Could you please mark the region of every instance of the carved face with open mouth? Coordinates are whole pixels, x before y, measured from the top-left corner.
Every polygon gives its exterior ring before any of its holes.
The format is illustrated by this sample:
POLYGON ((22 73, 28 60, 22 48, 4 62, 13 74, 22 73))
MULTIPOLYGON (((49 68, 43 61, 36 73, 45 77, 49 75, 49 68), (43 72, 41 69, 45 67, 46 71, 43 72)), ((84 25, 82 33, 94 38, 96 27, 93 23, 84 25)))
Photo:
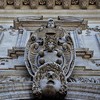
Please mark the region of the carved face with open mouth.
POLYGON ((57 90, 58 92, 61 87, 61 83, 60 78, 57 74, 52 71, 48 71, 50 72, 45 73, 43 79, 40 80, 40 85, 41 89, 45 90, 46 88, 51 87, 55 88, 56 92, 57 90))
POLYGON ((58 75, 52 71, 49 71, 42 76, 44 76, 40 81, 40 87, 42 91, 42 96, 46 98, 46 97, 49 98, 57 98, 57 96, 59 92, 62 88, 62 85, 59 75, 58 75))
POLYGON ((66 93, 65 94, 66 90, 66 87, 63 87, 66 85, 63 72, 61 70, 60 66, 52 63, 50 64, 43 65, 43 67, 41 67, 37 73, 35 79, 36 77, 36 81, 38 82, 39 89, 41 93, 42 97, 47 98, 55 98, 55 99, 60 97, 63 96, 62 99, 64 97, 66 93))

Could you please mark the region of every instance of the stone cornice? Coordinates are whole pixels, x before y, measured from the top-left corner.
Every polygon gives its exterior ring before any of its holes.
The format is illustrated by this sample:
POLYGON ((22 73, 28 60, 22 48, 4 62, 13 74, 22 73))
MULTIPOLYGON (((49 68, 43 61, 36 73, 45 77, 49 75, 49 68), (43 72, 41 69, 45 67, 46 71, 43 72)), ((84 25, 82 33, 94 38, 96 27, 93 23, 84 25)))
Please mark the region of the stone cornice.
POLYGON ((69 16, 80 17, 85 19, 89 21, 88 22, 91 24, 92 23, 100 23, 100 10, 97 9, 93 10, 37 10, 39 9, 33 10, 17 10, 19 9, 15 10, 6 10, 2 9, 1 11, 0 9, 0 24, 12 24, 14 19, 17 17, 33 16, 36 15, 34 16, 39 16, 43 15, 43 19, 44 19, 48 20, 46 19, 52 17, 53 19, 57 19, 57 16, 69 16))

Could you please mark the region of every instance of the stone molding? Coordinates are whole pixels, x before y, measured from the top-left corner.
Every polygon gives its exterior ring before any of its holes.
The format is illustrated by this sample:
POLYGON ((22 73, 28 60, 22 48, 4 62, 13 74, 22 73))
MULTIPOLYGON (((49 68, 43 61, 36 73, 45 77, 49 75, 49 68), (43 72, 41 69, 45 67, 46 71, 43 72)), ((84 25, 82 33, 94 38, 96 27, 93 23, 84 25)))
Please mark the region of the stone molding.
POLYGON ((13 5, 15 9, 19 9, 23 6, 25 5, 30 6, 30 9, 35 9, 39 7, 37 6, 42 6, 40 5, 48 7, 46 8, 48 9, 53 9, 54 7, 54 6, 58 5, 63 7, 65 9, 71 9, 69 8, 73 5, 79 5, 80 7, 80 9, 86 9, 90 6, 88 5, 94 5, 98 7, 96 8, 100 8, 99 2, 100 2, 99 0, 0 0, 0 8, 4 8, 3 9, 8 5, 13 5))

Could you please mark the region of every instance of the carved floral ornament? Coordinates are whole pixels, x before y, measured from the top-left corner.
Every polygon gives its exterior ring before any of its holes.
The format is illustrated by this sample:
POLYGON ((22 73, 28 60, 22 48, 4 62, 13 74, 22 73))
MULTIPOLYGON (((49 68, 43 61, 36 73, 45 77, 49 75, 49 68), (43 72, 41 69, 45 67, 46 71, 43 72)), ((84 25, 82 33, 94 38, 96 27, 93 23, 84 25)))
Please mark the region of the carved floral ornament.
POLYGON ((27 69, 29 73, 33 78, 33 84, 32 88, 34 96, 35 97, 39 96, 40 98, 43 97, 47 97, 51 98, 55 97, 56 98, 60 97, 63 98, 66 96, 67 84, 67 79, 71 74, 74 67, 75 55, 74 45, 71 36, 70 38, 70 33, 66 33, 65 30, 58 26, 56 26, 56 23, 52 20, 54 19, 49 19, 46 26, 42 27, 35 31, 35 33, 32 33, 27 43, 25 51, 25 61, 27 69))

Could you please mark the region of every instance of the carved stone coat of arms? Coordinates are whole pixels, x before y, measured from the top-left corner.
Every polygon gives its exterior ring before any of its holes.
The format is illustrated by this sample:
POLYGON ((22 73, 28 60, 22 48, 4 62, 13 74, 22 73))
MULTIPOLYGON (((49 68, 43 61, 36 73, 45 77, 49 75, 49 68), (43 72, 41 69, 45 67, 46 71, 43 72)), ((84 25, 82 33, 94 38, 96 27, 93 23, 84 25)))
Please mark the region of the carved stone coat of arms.
POLYGON ((75 53, 74 44, 72 39, 70 35, 70 33, 66 32, 64 29, 59 26, 57 26, 53 19, 49 19, 47 23, 47 25, 42 26, 34 32, 33 31, 27 43, 25 51, 25 62, 27 69, 29 73, 33 78, 33 85, 32 87, 34 98, 39 98, 37 99, 46 98, 64 99, 67 93, 67 80, 71 74, 73 70, 74 66, 75 57, 75 53))

